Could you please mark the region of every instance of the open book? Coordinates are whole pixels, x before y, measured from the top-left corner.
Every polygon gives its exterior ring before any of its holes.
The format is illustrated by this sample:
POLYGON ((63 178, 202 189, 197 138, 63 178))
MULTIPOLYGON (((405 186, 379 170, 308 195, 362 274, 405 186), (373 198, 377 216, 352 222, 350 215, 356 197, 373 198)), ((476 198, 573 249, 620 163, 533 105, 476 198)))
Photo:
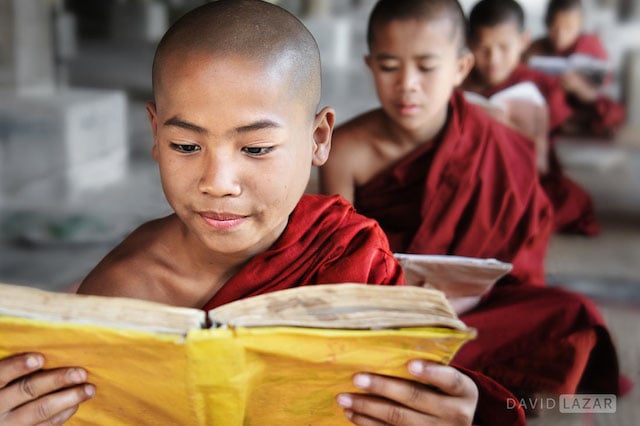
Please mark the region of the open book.
POLYGON ((396 253, 394 255, 401 265, 409 285, 435 289, 442 291, 449 300, 455 311, 459 314, 470 309, 475 306, 482 296, 489 292, 497 281, 511 271, 512 267, 510 263, 502 262, 495 259, 489 259, 447 255, 432 255, 396 253))
POLYGON ((46 355, 46 368, 81 366, 89 370, 89 381, 97 386, 96 397, 82 405, 70 424, 158 424, 202 425, 287 424, 312 424, 325 425, 348 424, 334 398, 339 392, 356 392, 351 383, 352 374, 361 370, 409 378, 405 365, 411 358, 424 358, 447 364, 461 345, 475 336, 475 330, 467 327, 458 319, 442 292, 418 287, 373 286, 358 284, 304 286, 245 299, 206 312, 138 300, 56 293, 24 287, 0 284, 0 358, 17 352, 38 351, 46 355))
POLYGON ((596 85, 601 85, 605 80, 607 75, 611 70, 609 62, 588 55, 575 53, 568 57, 554 56, 531 56, 528 61, 528 65, 532 68, 536 69, 550 75, 561 75, 571 71, 575 71, 585 76, 596 85))
POLYGON ((473 103, 485 108, 493 108, 506 110, 508 101, 515 100, 526 101, 537 106, 546 106, 546 100, 536 85, 532 82, 526 81, 511 86, 495 94, 488 98, 481 95, 475 92, 467 91, 464 92, 465 99, 469 102, 473 103))

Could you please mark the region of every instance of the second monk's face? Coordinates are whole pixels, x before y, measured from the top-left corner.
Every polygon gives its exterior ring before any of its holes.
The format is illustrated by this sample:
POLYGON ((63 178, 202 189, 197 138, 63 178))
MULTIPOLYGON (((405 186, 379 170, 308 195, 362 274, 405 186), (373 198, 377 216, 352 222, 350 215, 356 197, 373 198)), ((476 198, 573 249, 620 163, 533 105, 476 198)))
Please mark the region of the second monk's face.
POLYGON ((520 62, 522 54, 527 45, 528 39, 526 33, 521 32, 518 26, 515 22, 508 22, 490 27, 482 27, 478 28, 474 36, 470 41, 470 45, 475 58, 475 64, 476 70, 486 83, 493 86, 500 84, 506 80, 516 68, 520 62))
POLYGON ((557 53, 561 53, 573 46, 576 42, 582 30, 582 13, 580 9, 558 12, 553 19, 548 28, 548 36, 554 49, 557 53))
POLYGON ((466 75, 465 70, 461 67, 458 42, 450 20, 445 18, 428 21, 418 20, 393 21, 379 26, 375 31, 375 39, 372 45, 370 54, 366 59, 374 78, 378 97, 385 112, 399 126, 414 132, 426 131, 430 127, 440 128, 445 121, 450 97, 454 88, 461 83, 466 75))

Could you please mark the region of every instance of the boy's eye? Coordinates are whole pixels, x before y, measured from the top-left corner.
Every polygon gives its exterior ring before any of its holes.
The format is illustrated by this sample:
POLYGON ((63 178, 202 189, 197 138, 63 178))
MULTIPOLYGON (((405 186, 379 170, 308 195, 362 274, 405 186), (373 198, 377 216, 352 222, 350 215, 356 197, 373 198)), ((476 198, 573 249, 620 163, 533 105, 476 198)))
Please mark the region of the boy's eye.
POLYGON ((419 69, 421 72, 425 72, 426 73, 431 72, 435 70, 435 67, 431 66, 420 66, 419 69))
POLYGON ((262 156, 267 154, 275 148, 271 146, 267 147, 246 147, 242 148, 242 151, 251 156, 262 156))
POLYGON ((378 67, 380 71, 385 72, 392 72, 398 69, 399 67, 399 62, 395 60, 383 60, 378 62, 378 67))
POLYGON ((195 152, 200 150, 200 148, 198 145, 188 144, 181 144, 171 143, 170 145, 173 150, 184 153, 190 153, 195 152))

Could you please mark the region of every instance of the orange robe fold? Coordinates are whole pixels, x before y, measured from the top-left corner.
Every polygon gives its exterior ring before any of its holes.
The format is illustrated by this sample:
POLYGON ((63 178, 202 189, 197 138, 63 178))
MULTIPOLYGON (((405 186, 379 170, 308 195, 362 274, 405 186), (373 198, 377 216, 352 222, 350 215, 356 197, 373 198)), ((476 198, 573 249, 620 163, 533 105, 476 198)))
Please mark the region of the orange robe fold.
POLYGON ((535 84, 547 101, 550 117, 549 171, 540 177, 541 183, 554 208, 554 231, 560 232, 581 234, 591 236, 599 234, 600 229, 591 197, 581 186, 565 175, 554 145, 555 140, 554 136, 560 128, 572 115, 573 111, 566 101, 564 92, 557 78, 543 74, 524 65, 519 65, 510 76, 510 77, 501 84, 481 94, 489 96, 516 84, 529 81, 535 84))
POLYGON ((498 284, 475 309, 461 316, 462 321, 478 329, 479 339, 464 347, 454 361, 458 365, 485 373, 521 398, 536 392, 553 392, 561 389, 575 391, 578 384, 594 384, 594 391, 617 392, 618 370, 616 353, 606 327, 593 303, 579 295, 545 286, 543 261, 552 226, 551 206, 538 182, 532 145, 520 135, 492 119, 476 107, 467 103, 460 94, 454 94, 451 102, 448 124, 433 143, 420 147, 356 190, 355 205, 359 212, 377 220, 390 238, 392 251, 400 252, 498 258, 515 264, 512 273, 498 284), (607 360, 602 369, 586 368, 587 360, 607 360), (563 371, 554 373, 552 367, 563 360, 563 371), (523 366, 546 366, 546 370, 519 367, 523 366), (497 370, 495 359, 499 359, 502 370, 497 370))

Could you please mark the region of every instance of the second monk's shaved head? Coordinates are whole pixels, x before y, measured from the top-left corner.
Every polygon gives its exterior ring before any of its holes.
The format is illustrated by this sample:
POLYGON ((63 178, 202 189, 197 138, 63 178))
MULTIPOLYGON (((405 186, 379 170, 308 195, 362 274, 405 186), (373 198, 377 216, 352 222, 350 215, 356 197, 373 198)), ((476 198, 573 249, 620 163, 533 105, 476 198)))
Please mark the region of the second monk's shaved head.
POLYGON ((218 0, 199 7, 182 16, 167 32, 159 43, 154 59, 152 75, 154 96, 156 99, 163 82, 162 71, 169 57, 176 55, 201 54, 214 57, 237 56, 249 59, 266 67, 277 66, 282 67, 290 75, 282 77, 290 79, 292 92, 295 96, 304 97, 314 110, 320 99, 321 88, 320 55, 315 39, 302 23, 294 16, 285 10, 269 3, 257 0, 218 0))

